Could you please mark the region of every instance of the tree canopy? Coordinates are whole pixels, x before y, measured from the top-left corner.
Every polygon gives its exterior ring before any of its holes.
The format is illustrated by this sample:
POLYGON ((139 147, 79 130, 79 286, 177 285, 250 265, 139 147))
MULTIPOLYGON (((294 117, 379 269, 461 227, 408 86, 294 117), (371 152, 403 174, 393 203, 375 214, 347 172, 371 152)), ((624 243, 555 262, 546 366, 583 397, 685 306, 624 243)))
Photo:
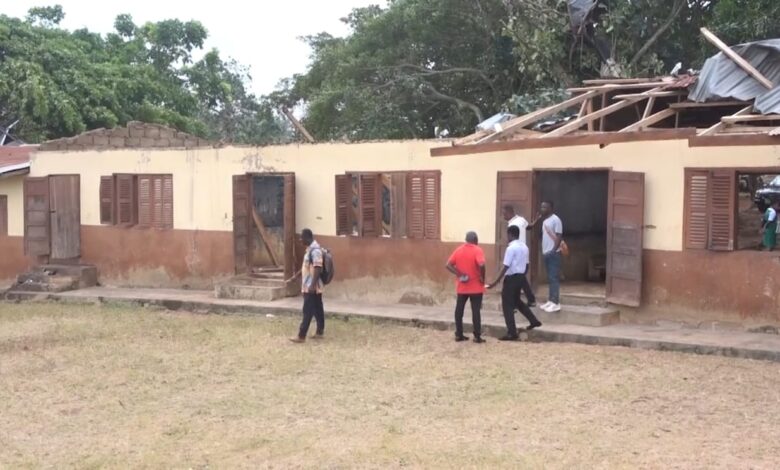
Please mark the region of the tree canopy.
POLYGON ((137 26, 130 15, 119 15, 114 24, 115 32, 104 36, 82 29, 71 32, 58 27, 65 14, 60 6, 32 8, 25 20, 0 15, 0 126, 20 120, 14 131, 20 138, 32 142, 72 135, 91 129, 103 127, 110 128, 134 120, 163 124, 207 138, 232 142, 260 144, 287 141, 290 133, 286 123, 279 118, 268 100, 254 96, 246 87, 250 78, 246 69, 235 61, 223 59, 217 50, 208 51, 195 61, 194 54, 202 49, 208 34, 204 26, 196 21, 167 20, 137 26))
POLYGON ((686 67, 698 68, 716 50, 700 38, 699 27, 706 26, 732 44, 780 36, 780 3, 775 0, 597 0, 586 22, 576 26, 571 19, 568 0, 390 0, 386 8, 372 7, 356 9, 343 20, 351 27, 351 35, 341 39, 322 33, 304 38, 312 48, 311 65, 307 72, 290 78, 271 99, 289 106, 302 105, 306 111, 304 125, 319 139, 433 138, 436 129, 447 129, 453 134, 469 134, 481 119, 500 111, 521 113, 561 97, 566 87, 584 79, 605 76, 653 76, 668 73, 679 61, 686 67))

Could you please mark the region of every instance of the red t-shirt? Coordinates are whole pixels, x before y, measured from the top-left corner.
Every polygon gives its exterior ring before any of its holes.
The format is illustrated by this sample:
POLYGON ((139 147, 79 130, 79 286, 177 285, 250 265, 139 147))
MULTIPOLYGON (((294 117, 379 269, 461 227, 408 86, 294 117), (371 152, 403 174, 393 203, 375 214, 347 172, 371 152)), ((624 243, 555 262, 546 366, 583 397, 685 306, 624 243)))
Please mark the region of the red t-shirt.
POLYGON ((448 265, 454 265, 460 272, 469 275, 469 281, 465 283, 456 278, 456 286, 458 294, 482 294, 485 292, 484 283, 480 281, 480 266, 485 265, 485 259, 483 251, 479 246, 473 244, 465 243, 456 249, 450 257, 448 261, 448 265))

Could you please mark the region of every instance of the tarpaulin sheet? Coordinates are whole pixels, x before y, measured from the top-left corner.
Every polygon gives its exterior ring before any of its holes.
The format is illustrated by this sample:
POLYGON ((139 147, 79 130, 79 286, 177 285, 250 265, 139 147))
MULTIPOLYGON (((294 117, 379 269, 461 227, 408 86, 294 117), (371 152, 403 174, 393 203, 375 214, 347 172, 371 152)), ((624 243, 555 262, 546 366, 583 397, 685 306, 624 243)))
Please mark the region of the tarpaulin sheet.
MULTIPOLYGON (((755 109, 762 114, 780 114, 780 87, 776 87, 771 91, 752 77, 726 55, 721 52, 707 59, 700 73, 695 87, 689 93, 689 101, 703 102, 733 99, 747 101, 755 99, 755 109)), ((731 48, 742 57, 774 84, 780 85, 780 39, 767 40, 743 44, 731 48)))

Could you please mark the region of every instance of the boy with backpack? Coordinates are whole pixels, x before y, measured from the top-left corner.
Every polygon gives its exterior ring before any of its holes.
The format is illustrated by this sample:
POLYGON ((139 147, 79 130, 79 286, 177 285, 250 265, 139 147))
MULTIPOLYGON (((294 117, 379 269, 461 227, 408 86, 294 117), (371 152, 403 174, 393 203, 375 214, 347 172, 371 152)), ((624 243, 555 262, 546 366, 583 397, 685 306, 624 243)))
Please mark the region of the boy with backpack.
POLYGON ((333 276, 332 258, 329 252, 321 247, 314 239, 313 233, 309 228, 302 230, 301 239, 306 248, 301 272, 302 278, 302 291, 304 299, 303 306, 303 316, 298 335, 290 339, 293 343, 303 343, 306 339, 312 318, 316 320, 316 332, 313 339, 323 339, 325 322, 322 295, 324 285, 328 284, 333 276))

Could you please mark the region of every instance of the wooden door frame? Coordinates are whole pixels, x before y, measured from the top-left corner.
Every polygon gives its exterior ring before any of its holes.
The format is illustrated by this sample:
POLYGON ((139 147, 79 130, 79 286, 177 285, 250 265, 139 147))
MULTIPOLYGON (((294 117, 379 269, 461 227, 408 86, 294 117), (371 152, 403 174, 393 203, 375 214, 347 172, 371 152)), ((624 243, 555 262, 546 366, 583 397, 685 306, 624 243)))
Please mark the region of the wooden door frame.
MULTIPOLYGON (((295 172, 248 172, 244 174, 247 178, 247 209, 250 219, 248 236, 248 245, 253 238, 253 233, 257 230, 251 216, 252 211, 254 211, 253 203, 254 199, 254 192, 253 177, 280 177, 283 181, 283 191, 286 191, 285 177, 293 176, 293 184, 292 191, 295 191, 295 172)), ((294 265, 297 260, 296 254, 298 251, 296 247, 298 239, 294 220, 291 228, 285 223, 283 236, 284 244, 284 267, 285 277, 289 279, 295 271, 295 266, 290 266, 291 261, 294 265)), ((252 269, 251 256, 252 250, 248 246, 247 253, 247 269, 250 273, 252 269)), ((286 193, 283 197, 284 204, 287 202, 286 193)), ((294 192, 291 200, 295 201, 294 192)))
MULTIPOLYGON (((540 173, 565 173, 578 172, 591 173, 602 172, 607 174, 607 190, 609 191, 610 174, 614 171, 612 167, 594 167, 574 168, 569 167, 565 168, 534 168, 531 170, 533 174, 532 183, 533 187, 532 194, 532 206, 538 208, 541 203, 542 196, 540 195, 541 189, 538 183, 540 173)), ((531 238, 535 249, 530 249, 530 270, 532 274, 532 286, 535 290, 538 287, 540 278, 539 274, 541 257, 541 249, 542 233, 537 226, 532 232, 531 238)), ((605 225, 605 235, 610 227, 605 225)), ((565 220, 564 222, 564 236, 565 234, 565 220)), ((607 211, 609 211, 609 199, 608 204, 607 211)))

